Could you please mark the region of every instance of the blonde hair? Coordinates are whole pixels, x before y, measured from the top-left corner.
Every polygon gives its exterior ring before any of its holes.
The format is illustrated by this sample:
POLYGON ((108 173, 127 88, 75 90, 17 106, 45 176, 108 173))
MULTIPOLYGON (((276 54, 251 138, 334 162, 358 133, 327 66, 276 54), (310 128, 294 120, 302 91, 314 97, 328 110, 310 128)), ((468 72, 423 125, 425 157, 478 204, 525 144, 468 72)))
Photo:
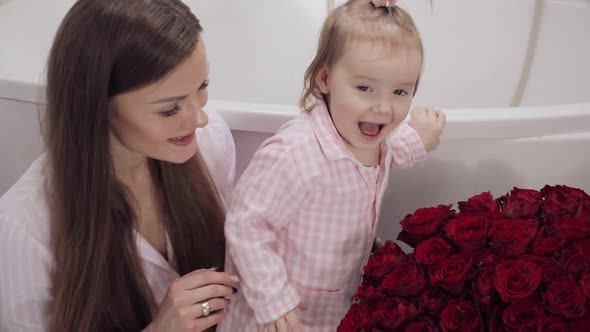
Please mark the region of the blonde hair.
MULTIPOLYGON (((416 47, 422 58, 424 53, 422 41, 412 18, 405 10, 397 6, 385 7, 375 7, 370 0, 349 0, 344 4, 331 11, 325 21, 321 31, 316 54, 313 60, 307 69, 304 76, 304 87, 300 102, 300 107, 307 112, 312 109, 315 100, 324 98, 317 85, 316 77, 325 65, 329 67, 338 61, 348 46, 354 41, 360 40, 380 43, 389 47, 416 47)), ((421 77, 419 74, 414 95, 421 77)))

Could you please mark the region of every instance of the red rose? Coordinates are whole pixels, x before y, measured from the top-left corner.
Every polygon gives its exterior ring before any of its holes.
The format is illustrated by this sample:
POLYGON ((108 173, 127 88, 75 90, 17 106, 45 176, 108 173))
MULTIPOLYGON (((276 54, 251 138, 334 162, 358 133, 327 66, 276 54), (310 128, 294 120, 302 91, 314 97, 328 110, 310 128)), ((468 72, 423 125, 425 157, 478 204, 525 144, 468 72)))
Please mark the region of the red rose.
POLYGON ((421 243, 417 246, 415 255, 416 261, 420 263, 420 264, 429 265, 435 264, 446 257, 447 257, 451 250, 451 247, 446 241, 439 237, 433 237, 421 243))
POLYGON ((515 187, 508 196, 503 196, 506 202, 506 206, 504 207, 504 211, 508 217, 513 219, 522 218, 529 218, 536 217, 539 211, 542 196, 541 193, 535 190, 521 189, 515 187))
POLYGON ((367 264, 364 268, 365 277, 381 280, 390 273, 394 265, 406 257, 405 253, 403 251, 397 244, 392 241, 387 241, 385 245, 376 251, 371 255, 367 264))
POLYGON ((590 327, 590 315, 588 315, 583 318, 572 322, 570 325, 570 330, 567 332, 589 332, 588 327, 590 327))
POLYGON ((412 259, 407 259, 395 265, 387 278, 382 282, 382 290, 386 295, 403 297, 404 296, 417 296, 426 285, 426 279, 422 268, 412 259))
POLYGON ((361 331, 366 328, 369 328, 375 324, 375 322, 372 318, 368 306, 365 304, 360 304, 356 303, 352 304, 349 310, 346 315, 341 322, 339 326, 337 331, 347 332, 352 331, 361 331))
POLYGON ((467 332, 478 331, 481 326, 481 318, 479 313, 472 303, 462 299, 451 299, 441 313, 440 324, 442 331, 447 332, 467 332))
POLYGON ((574 247, 569 247, 564 249, 560 257, 560 263, 578 280, 584 272, 589 266, 588 262, 582 254, 574 247))
POLYGON ((431 319, 427 317, 423 317, 410 323, 404 328, 404 332, 437 332, 438 330, 438 325, 431 319))
POLYGON ((563 319, 558 316, 546 316, 543 321, 541 327, 537 330, 540 332, 570 332, 569 329, 568 325, 563 319))
POLYGON ((381 290, 380 283, 375 282, 370 279, 363 279, 362 283, 359 287, 355 296, 355 299, 373 300, 378 299, 381 295, 381 290))
POLYGON ((474 269, 478 269, 489 266, 495 265, 500 259, 499 257, 495 255, 493 251, 489 249, 483 249, 473 252, 468 252, 460 253, 467 261, 471 256, 474 269))
POLYGON ((472 284, 474 299, 479 308, 484 311, 489 311, 492 305, 493 297, 493 282, 495 273, 495 269, 492 267, 486 267, 478 272, 477 280, 472 284))
POLYGON ((452 215, 451 205, 441 205, 431 208, 424 208, 416 210, 414 214, 406 216, 401 222, 402 226, 408 233, 423 236, 430 236, 435 234, 441 225, 447 221, 452 215))
POLYGON ((462 216, 448 222, 445 229, 447 235, 461 251, 472 251, 481 248, 486 244, 490 229, 490 225, 485 217, 477 216, 462 216))
POLYGON ((516 260, 507 260, 499 263, 495 268, 494 287, 504 302, 515 302, 523 299, 531 295, 537 288, 541 280, 541 269, 535 264, 522 259, 516 260))
POLYGON ((495 305, 490 313, 488 320, 488 328, 490 332, 505 332, 503 325, 503 312, 505 307, 502 303, 495 305))
POLYGON ((575 216, 580 219, 584 222, 583 226, 587 228, 583 230, 585 234, 590 234, 590 197, 580 204, 576 213, 575 216))
MULTIPOLYGON (((540 191, 543 196, 548 199, 550 195, 559 195, 566 196, 575 198, 581 200, 590 199, 590 195, 586 194, 583 190, 576 188, 563 185, 554 185, 556 186, 545 185, 540 191)), ((568 197, 564 197, 565 200, 568 197)))
POLYGON ((424 290, 421 295, 420 300, 421 306, 426 312, 431 314, 435 316, 438 316, 444 307, 446 303, 446 294, 443 289, 436 287, 432 287, 424 290))
POLYGON ((414 304, 400 299, 392 298, 387 298, 378 303, 372 318, 378 323, 378 325, 388 330, 396 330, 400 329, 409 321, 415 318, 419 313, 419 311, 414 304))
POLYGON ((431 284, 435 286, 440 286, 453 295, 459 295, 463 290, 466 276, 470 268, 470 263, 459 255, 454 255, 446 258, 436 265, 430 268, 428 273, 430 277, 431 284))
POLYGON ((579 189, 560 185, 556 186, 550 186, 546 185, 541 191, 541 193, 545 198, 542 204, 542 209, 544 212, 545 218, 550 224, 555 219, 567 214, 572 214, 576 212, 579 205, 586 199, 588 199, 588 195, 583 191, 579 189))
POLYGON ((575 247, 578 251, 584 258, 589 265, 590 263, 590 239, 589 239, 578 242, 575 246, 575 247))
POLYGON ((561 316, 567 319, 575 319, 582 318, 587 312, 587 306, 586 299, 581 289, 575 283, 565 282, 555 282, 549 285, 547 291, 543 294, 543 298, 549 311, 553 313, 561 316))
POLYGON ((533 296, 532 296, 517 302, 512 303, 506 307, 503 313, 503 326, 506 331, 537 331, 540 327, 541 324, 544 319, 544 310, 543 305, 539 299, 533 296))
POLYGON ((494 223, 492 231, 492 241, 491 246, 498 256, 509 257, 513 257, 518 256, 526 252, 530 240, 536 236, 536 230, 530 221, 514 220, 499 220, 494 223))
POLYGON ((400 222, 403 229, 398 236, 398 239, 406 243, 414 248, 421 242, 437 233, 442 225, 446 223, 449 219, 454 217, 455 213, 454 210, 451 210, 451 205, 441 205, 431 208, 425 208, 416 210, 415 213, 407 216, 400 222))
POLYGON ((553 256, 563 248, 566 242, 556 236, 547 235, 547 230, 544 225, 538 232, 536 237, 533 241, 531 245, 531 250, 533 254, 541 256, 553 256))
POLYGON ((547 285, 548 285, 554 282, 559 281, 570 278, 570 276, 563 266, 556 262, 551 261, 547 263, 542 265, 542 281, 547 285))
POLYGON ((490 192, 484 192, 470 198, 466 201, 457 202, 461 213, 468 215, 480 215, 492 212, 496 212, 499 210, 496 202, 490 192))
POLYGON ((554 262, 556 261, 553 258, 549 257, 540 256, 534 255, 530 255, 527 254, 520 256, 520 259, 523 259, 529 262, 535 263, 539 266, 541 266, 547 263, 554 262))
POLYGON ((375 251, 372 255, 373 257, 382 256, 393 256, 401 258, 405 257, 406 255, 398 244, 393 241, 386 241, 384 245, 375 251))
POLYGON ((580 279, 580 287, 582 288, 583 292, 588 299, 590 299, 590 271, 585 273, 584 273, 580 279))
POLYGON ((573 216, 569 215, 565 215, 553 221, 552 226, 555 231, 558 238, 568 241, 572 241, 584 239, 590 235, 590 217, 586 220, 573 216))

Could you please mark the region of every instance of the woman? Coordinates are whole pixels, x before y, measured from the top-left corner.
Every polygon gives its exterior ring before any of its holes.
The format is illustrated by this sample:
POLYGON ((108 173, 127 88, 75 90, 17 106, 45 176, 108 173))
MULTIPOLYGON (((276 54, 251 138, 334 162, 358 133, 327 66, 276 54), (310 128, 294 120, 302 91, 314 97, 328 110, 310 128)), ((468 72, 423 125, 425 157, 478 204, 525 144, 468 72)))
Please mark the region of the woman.
POLYGON ((180 0, 78 0, 65 17, 56 35, 48 60, 47 105, 45 124, 46 152, 0 200, 0 263, 3 269, 0 275, 0 331, 203 331, 220 322, 237 278, 222 272, 224 257, 223 221, 223 193, 226 199, 233 175, 235 153, 230 131, 217 114, 208 115, 202 110, 207 101, 208 67, 199 21, 180 0))

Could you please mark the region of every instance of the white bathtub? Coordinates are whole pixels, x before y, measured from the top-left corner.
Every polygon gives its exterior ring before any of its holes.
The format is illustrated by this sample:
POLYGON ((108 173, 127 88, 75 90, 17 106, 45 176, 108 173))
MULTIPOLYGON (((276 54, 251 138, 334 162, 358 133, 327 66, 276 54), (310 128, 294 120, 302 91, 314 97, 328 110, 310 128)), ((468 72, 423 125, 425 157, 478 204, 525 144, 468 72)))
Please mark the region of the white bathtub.
MULTIPOLYGON (((418 208, 440 204, 451 204, 475 194, 489 190, 495 195, 503 194, 513 187, 540 189, 544 184, 563 184, 580 188, 590 193, 590 103, 521 108, 513 108, 446 110, 448 123, 439 149, 429 155, 429 160, 421 166, 393 173, 390 184, 384 199, 379 234, 385 238, 394 237, 399 231, 398 221, 404 216, 418 208)), ((38 113, 43 107, 36 103, 0 98, 0 154, 2 158, 0 177, 0 194, 4 193, 9 187, 42 151, 42 144, 38 129, 38 113)), ((232 129, 237 149, 237 174, 241 174, 258 145, 299 112, 295 106, 217 101, 211 101, 208 107, 212 107, 220 111, 232 129)))
MULTIPOLYGON (((540 51, 532 68, 530 85, 523 98, 523 104, 560 104, 547 106, 507 108, 488 108, 493 105, 508 105, 519 77, 531 15, 535 1, 491 1, 455 0, 431 17, 428 11, 418 12, 418 5, 408 0, 408 5, 414 6, 425 37, 428 54, 436 54, 427 64, 422 101, 441 101, 447 107, 448 125, 440 147, 423 166, 394 173, 384 200, 380 233, 385 238, 395 237, 399 229, 398 220, 418 207, 452 203, 489 189, 495 195, 504 193, 514 187, 540 188, 545 184, 564 184, 590 191, 590 97, 588 93, 590 70, 588 45, 573 41, 566 46, 565 42, 577 35, 584 37, 589 27, 590 3, 584 0, 543 0, 549 10, 541 29, 557 35, 555 26, 569 32, 539 42, 540 51), (493 20, 511 19, 508 30, 516 30, 517 22, 525 22, 526 29, 510 35, 519 41, 502 39, 494 48, 505 53, 514 49, 514 55, 484 59, 486 49, 476 49, 475 55, 466 52, 448 53, 459 48, 460 44, 447 44, 464 39, 467 30, 452 24, 470 16, 455 8, 462 8, 483 17, 493 9, 511 15, 495 16, 493 20), (450 34, 441 27, 451 28, 456 41, 439 41, 437 33, 450 34), (465 72, 455 73, 448 70, 470 60, 465 72), (558 62, 570 69, 558 71, 557 77, 550 64, 558 62), (481 67, 500 68, 491 72, 476 72, 478 62, 481 67), (500 6, 516 5, 515 11, 504 11, 500 6), (561 41, 559 52, 552 46, 555 39, 561 41), (581 45, 577 51, 567 50, 573 45, 581 45), (568 105, 561 104, 568 101, 587 102, 568 105), (456 109, 476 104, 478 108, 456 109)), ((317 0, 286 1, 262 1, 259 6, 273 15, 252 23, 252 5, 236 0, 190 2, 204 18, 214 81, 210 106, 219 110, 232 128, 238 151, 238 174, 243 170, 258 145, 298 112, 297 108, 288 104, 296 99, 305 65, 308 61, 326 7, 317 0), (254 24, 250 29, 261 38, 239 44, 241 56, 252 56, 253 66, 245 66, 234 58, 235 50, 227 49, 227 40, 235 36, 235 26, 225 26, 217 13, 226 11, 232 22, 254 24), (269 52, 258 54, 255 50, 269 45, 272 40, 279 59, 269 52), (288 22, 275 31, 286 38, 279 38, 266 26, 282 21, 288 22), (280 105, 249 103, 260 101, 285 103, 280 105), (280 42, 297 43, 302 49, 296 49, 280 42), (283 63, 290 55, 293 59, 288 67, 283 63), (252 43, 251 49, 241 49, 252 43)), ((43 150, 38 127, 39 99, 45 58, 58 22, 74 0, 8 0, 0 9, 0 194, 4 193, 43 150)), ((487 45, 487 39, 500 34, 488 29, 470 39, 487 45)))
MULTIPOLYGON (((590 193, 590 103, 521 108, 468 109, 446 109, 448 123, 439 149, 429 155, 429 160, 421 166, 392 173, 391 180, 383 202, 379 233, 382 238, 394 238, 399 231, 399 219, 418 208, 442 204, 451 204, 475 194, 489 190, 495 195, 503 194, 514 187, 539 189, 546 184, 563 184, 580 188, 590 193)), ((298 113, 296 106, 213 101, 211 106, 217 108, 225 117, 233 131, 238 153, 237 172, 242 172, 256 147, 283 123, 298 113)))

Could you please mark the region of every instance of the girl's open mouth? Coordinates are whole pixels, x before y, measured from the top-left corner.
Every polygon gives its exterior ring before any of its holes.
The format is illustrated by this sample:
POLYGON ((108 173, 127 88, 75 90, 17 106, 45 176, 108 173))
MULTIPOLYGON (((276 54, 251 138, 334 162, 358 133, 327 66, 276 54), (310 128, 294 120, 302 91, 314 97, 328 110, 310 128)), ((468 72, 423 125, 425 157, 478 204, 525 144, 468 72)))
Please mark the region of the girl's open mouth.
POLYGON ((368 138, 376 138, 380 134, 382 130, 385 125, 383 124, 364 122, 359 122, 358 126, 362 134, 368 138))

